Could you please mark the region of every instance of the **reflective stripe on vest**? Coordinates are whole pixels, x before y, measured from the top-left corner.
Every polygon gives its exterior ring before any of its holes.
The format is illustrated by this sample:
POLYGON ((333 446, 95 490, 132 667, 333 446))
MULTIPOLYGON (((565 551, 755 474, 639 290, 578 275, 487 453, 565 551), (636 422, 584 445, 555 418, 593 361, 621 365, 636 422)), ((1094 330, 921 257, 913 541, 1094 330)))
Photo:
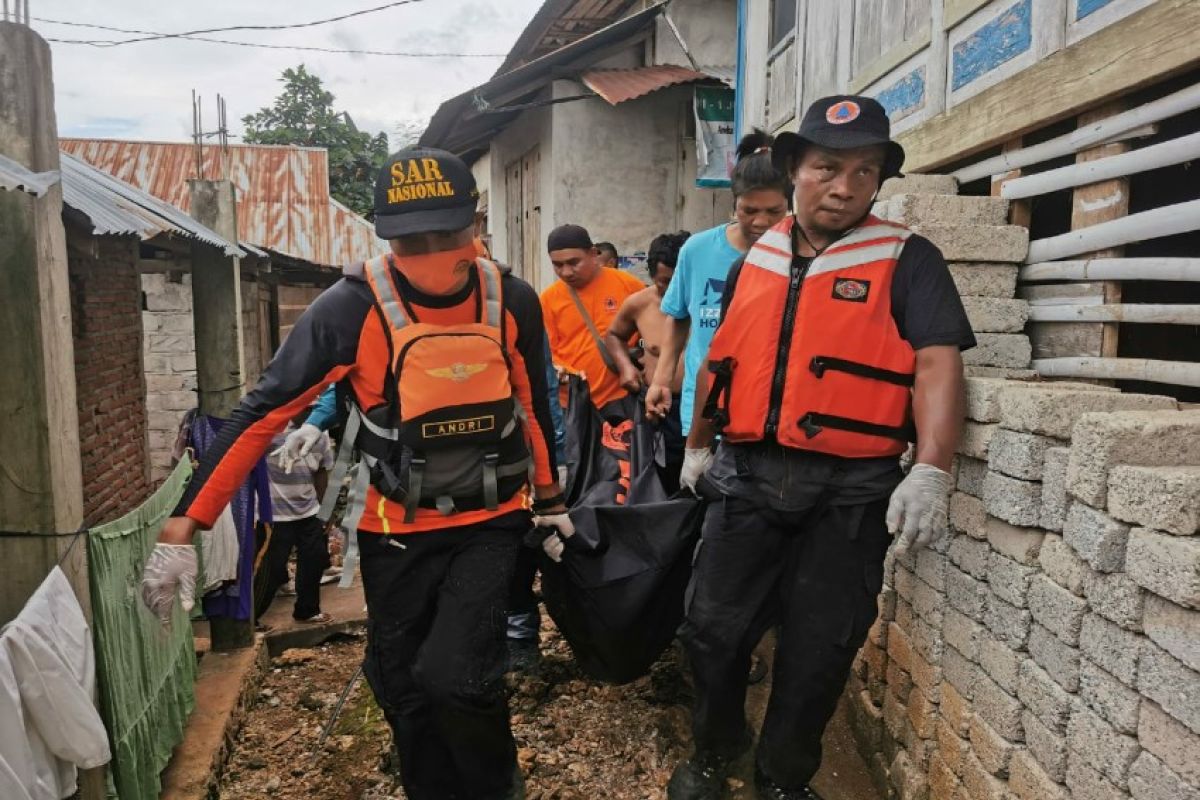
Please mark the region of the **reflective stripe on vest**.
MULTIPOLYGON (((392 329, 401 330, 411 322, 398 297, 390 272, 390 257, 385 255, 366 262, 364 272, 392 329)), ((481 321, 490 326, 500 328, 502 324, 502 308, 501 275, 498 267, 489 260, 478 258, 475 266, 480 275, 479 290, 482 294, 481 305, 483 312, 481 321)))
MULTIPOLYGON (((775 438, 785 446, 849 457, 885 456, 901 453, 911 432, 911 379, 915 366, 915 352, 900 336, 891 313, 891 282, 901 250, 911 233, 907 228, 871 217, 810 262, 800 286, 793 330, 783 358, 787 359, 775 438)), ((737 443, 764 439, 778 349, 763 343, 780 341, 791 276, 793 217, 789 217, 763 235, 747 255, 731 303, 710 347, 709 360, 721 372, 729 366, 720 416, 725 437, 737 443)))

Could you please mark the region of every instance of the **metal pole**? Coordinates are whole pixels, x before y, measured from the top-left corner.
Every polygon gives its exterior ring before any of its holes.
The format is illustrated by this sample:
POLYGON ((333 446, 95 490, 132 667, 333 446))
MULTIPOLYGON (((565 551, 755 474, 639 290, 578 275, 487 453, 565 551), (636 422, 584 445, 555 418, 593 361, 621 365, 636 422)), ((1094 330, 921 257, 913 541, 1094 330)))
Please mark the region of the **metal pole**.
POLYGON ((330 734, 348 699, 351 692, 361 676, 363 671, 361 663, 347 683, 324 728, 312 753, 313 757, 319 754, 320 749, 330 734))
POLYGON ((694 70, 701 71, 700 67, 692 55, 687 45, 675 23, 671 17, 669 12, 664 9, 663 16, 686 57, 694 70))

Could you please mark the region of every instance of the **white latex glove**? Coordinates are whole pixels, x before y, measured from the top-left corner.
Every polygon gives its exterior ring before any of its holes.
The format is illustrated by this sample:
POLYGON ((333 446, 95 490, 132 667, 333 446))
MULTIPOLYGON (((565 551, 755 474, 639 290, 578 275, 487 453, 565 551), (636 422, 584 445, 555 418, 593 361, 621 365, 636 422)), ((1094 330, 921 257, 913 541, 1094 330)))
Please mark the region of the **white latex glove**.
POLYGON ((321 437, 322 431, 316 426, 306 422, 288 434, 282 445, 270 454, 277 458, 279 464, 284 470, 286 474, 291 474, 295 462, 307 456, 321 437))
POLYGON ((190 612, 195 603, 195 587, 197 576, 197 559, 194 546, 158 543, 148 558, 143 571, 141 589, 144 603, 160 620, 164 626, 169 626, 177 591, 185 612, 190 612))
POLYGON ((713 455, 709 448, 685 448, 685 454, 680 476, 680 485, 695 493, 697 481, 705 473, 712 461, 713 455))
POLYGON ((532 521, 536 528, 552 528, 557 531, 549 535, 542 541, 542 547, 545 553, 555 562, 561 562, 565 546, 563 540, 575 534, 575 528, 567 512, 542 516, 534 516, 532 521))
POLYGON ((890 499, 886 515, 886 522, 889 533, 899 534, 896 541, 896 555, 902 557, 909 551, 928 546, 944 535, 947 529, 948 507, 952 479, 950 474, 928 464, 919 463, 914 465, 909 473, 894 491, 890 499))

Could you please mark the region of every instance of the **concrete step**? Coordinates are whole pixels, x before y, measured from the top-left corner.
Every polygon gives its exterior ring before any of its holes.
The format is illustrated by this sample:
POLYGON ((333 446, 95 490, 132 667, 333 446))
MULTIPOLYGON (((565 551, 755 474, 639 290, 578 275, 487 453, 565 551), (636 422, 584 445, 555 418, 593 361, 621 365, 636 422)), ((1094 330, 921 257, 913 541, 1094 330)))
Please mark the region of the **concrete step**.
POLYGON ((973 330, 977 332, 1000 333, 1019 333, 1023 330, 1029 314, 1029 306, 1026 300, 973 297, 961 298, 973 330))
POLYGON ((1015 297, 1018 271, 1018 266, 1014 264, 971 262, 951 262, 949 266, 952 278, 960 295, 964 297, 1000 298, 1009 299, 1015 297))
POLYGON ((926 237, 938 246, 947 261, 994 262, 1013 263, 1023 263, 1028 252, 1029 232, 1025 227, 1014 225, 925 225, 913 227, 914 231, 926 237))
POLYGON ((1039 377, 1038 373, 1034 370, 1026 368, 1013 368, 982 365, 964 365, 964 373, 965 377, 1000 378, 1014 380, 1033 380, 1039 377))
POLYGON ((1007 225, 1009 201, 999 198, 971 196, 962 196, 914 193, 893 196, 888 202, 888 219, 910 226, 929 225, 1007 225))
POLYGON ((931 174, 909 174, 902 178, 895 178, 885 181, 882 186, 878 197, 880 201, 889 200, 896 195, 905 194, 924 194, 955 195, 957 191, 957 182, 952 176, 931 174))
POLYGON ((1009 369, 1022 370, 1030 368, 1031 346, 1027 335, 1012 333, 976 333, 977 346, 963 353, 964 365, 999 367, 1009 369))

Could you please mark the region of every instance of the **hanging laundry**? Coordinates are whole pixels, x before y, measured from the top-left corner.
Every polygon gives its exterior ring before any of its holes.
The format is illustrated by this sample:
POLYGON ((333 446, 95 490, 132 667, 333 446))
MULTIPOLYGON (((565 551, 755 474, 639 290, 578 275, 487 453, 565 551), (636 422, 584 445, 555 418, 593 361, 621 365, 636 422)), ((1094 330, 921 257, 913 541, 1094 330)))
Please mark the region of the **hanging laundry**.
MULTIPOLYGON (((256 548, 255 521, 272 522, 268 475, 264 456, 256 465, 250 475, 234 496, 227 509, 237 530, 238 543, 236 580, 206 594, 203 599, 203 612, 207 618, 222 617, 245 620, 252 617, 253 599, 251 587, 256 548)), ((192 421, 187 442, 197 458, 201 458, 206 450, 214 444, 224 421, 216 418, 197 414, 192 421)))
POLYGON ((231 508, 227 506, 210 530, 200 532, 204 585, 201 590, 201 594, 206 594, 229 582, 236 581, 238 576, 239 554, 240 543, 237 525, 234 520, 231 508))
POLYGON ((60 800, 76 793, 78 769, 100 767, 111 759, 107 734, 96 706, 95 656, 89 626, 65 574, 56 566, 35 592, 17 618, 0 629, 0 797, 10 800, 60 800))

